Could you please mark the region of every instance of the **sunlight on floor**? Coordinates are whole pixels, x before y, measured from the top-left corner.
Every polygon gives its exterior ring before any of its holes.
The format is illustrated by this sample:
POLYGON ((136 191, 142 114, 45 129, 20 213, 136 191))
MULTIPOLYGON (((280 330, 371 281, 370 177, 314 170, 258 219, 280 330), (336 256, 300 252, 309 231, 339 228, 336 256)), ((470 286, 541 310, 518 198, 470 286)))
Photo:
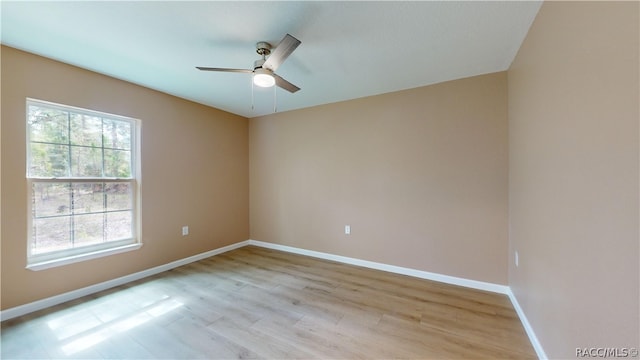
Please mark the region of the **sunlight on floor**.
POLYGON ((127 331, 168 313, 182 306, 182 302, 172 299, 167 294, 159 298, 139 305, 131 311, 123 311, 120 307, 119 313, 101 314, 104 321, 90 309, 81 309, 46 322, 48 326, 62 343, 61 350, 67 355, 71 355, 87 349, 106 340, 115 335, 127 331))

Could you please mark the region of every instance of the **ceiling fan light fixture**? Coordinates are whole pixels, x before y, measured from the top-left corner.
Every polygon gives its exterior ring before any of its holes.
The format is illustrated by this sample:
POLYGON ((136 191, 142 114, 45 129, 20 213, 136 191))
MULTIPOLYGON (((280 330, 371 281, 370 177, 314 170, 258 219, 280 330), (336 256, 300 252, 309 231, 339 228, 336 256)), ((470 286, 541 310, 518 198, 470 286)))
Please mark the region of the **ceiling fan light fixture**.
POLYGON ((268 70, 259 68, 254 71, 253 82, 256 86, 263 87, 271 87, 275 85, 275 79, 273 76, 268 70))

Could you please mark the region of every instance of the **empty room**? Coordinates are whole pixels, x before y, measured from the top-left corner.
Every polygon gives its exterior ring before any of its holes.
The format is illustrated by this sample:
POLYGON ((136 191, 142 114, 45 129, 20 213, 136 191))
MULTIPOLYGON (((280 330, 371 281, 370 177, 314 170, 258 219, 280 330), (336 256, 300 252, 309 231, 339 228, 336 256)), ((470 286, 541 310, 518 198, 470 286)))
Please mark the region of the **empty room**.
POLYGON ((0 354, 1 359, 258 359, 535 359, 640 358, 640 1, 284 1, 1 1, 0 6, 1 155, 0 354))

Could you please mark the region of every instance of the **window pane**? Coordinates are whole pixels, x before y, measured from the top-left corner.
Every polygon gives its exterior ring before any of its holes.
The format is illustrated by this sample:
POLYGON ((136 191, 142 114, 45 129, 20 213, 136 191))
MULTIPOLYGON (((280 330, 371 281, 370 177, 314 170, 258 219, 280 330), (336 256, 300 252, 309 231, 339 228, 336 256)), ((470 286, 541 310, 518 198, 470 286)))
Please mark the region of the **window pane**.
POLYGON ((35 219, 33 221, 33 236, 32 253, 37 254, 66 249, 71 248, 72 244, 71 237, 70 217, 62 216, 62 217, 35 219))
POLYGON ((102 177, 102 149, 98 148, 84 147, 71 146, 71 176, 76 177, 102 177))
POLYGON ((131 150, 131 125, 129 122, 116 120, 104 119, 104 130, 103 134, 104 138, 104 147, 107 148, 127 150, 131 150))
POLYGON ((131 183, 120 182, 120 183, 105 183, 106 205, 106 211, 121 210, 128 210, 132 209, 132 198, 131 183))
POLYGON ((130 151, 118 150, 111 150, 105 149, 104 151, 105 177, 129 178, 132 176, 131 167, 131 155, 130 151))
POLYGON ((104 230, 104 214, 100 213, 101 214, 94 214, 78 215, 74 216, 74 247, 89 245, 103 242, 104 230))
POLYGON ((32 186, 32 192, 33 210, 35 217, 69 215, 71 210, 71 195, 69 183, 34 183, 32 186))
POLYGON ((30 105, 29 108, 28 120, 31 142, 41 142, 61 144, 69 144, 68 112, 30 105))
POLYGON ((70 118, 71 134, 71 144, 76 145, 82 145, 102 148, 102 122, 101 118, 79 114, 72 113, 70 118))
POLYGON ((68 176, 69 157, 68 146, 62 145, 55 145, 36 143, 32 143, 30 150, 30 162, 28 170, 30 176, 37 177, 64 177, 68 176))
POLYGON ((107 213, 105 241, 113 241, 133 238, 132 227, 133 223, 132 212, 130 211, 125 211, 121 212, 107 213))
POLYGON ((104 211, 104 206, 103 183, 73 183, 73 210, 74 214, 92 213, 104 211))

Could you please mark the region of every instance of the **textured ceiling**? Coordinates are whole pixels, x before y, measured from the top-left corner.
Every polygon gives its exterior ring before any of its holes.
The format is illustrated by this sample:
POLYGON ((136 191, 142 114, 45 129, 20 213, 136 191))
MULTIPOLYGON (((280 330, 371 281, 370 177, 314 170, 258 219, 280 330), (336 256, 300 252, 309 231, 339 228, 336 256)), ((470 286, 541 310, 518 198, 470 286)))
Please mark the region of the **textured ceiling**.
POLYGON ((513 1, 331 2, 157 1, 65 2, 1 1, 1 42, 6 45, 51 58, 244 116, 253 117, 273 112, 274 90, 255 88, 252 108, 251 74, 200 72, 194 66, 250 68, 259 57, 254 50, 256 41, 268 41, 275 45, 287 32, 301 40, 301 44, 276 73, 303 89, 294 94, 279 89, 275 92, 278 112, 423 86, 455 79, 505 70, 509 67, 542 2, 513 1))

